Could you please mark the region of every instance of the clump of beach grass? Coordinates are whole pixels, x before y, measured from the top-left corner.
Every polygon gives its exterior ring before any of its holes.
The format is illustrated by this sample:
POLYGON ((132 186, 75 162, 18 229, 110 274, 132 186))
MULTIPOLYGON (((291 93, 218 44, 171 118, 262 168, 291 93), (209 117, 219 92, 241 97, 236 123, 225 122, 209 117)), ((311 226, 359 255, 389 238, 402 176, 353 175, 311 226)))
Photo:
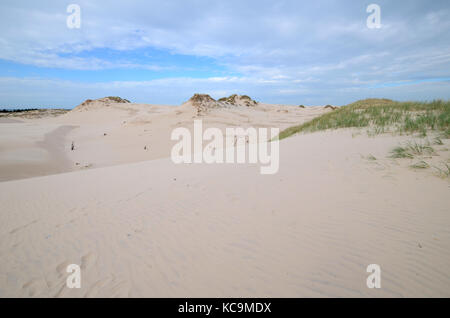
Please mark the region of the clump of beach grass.
POLYGON ((443 138, 450 138, 450 101, 436 100, 429 102, 399 102, 387 99, 365 99, 345 106, 339 107, 332 112, 327 113, 313 119, 305 123, 285 129, 279 135, 280 140, 301 132, 312 132, 330 129, 347 128, 368 128, 369 135, 375 135, 388 132, 399 134, 410 134, 417 133, 422 137, 426 136, 428 131, 442 132, 443 138))
POLYGON ((443 178, 447 178, 450 177, 450 166, 449 164, 444 162, 443 164, 442 162, 442 168, 437 166, 433 166, 433 168, 435 168, 439 177, 443 178))
POLYGON ((391 158, 408 158, 412 159, 416 156, 431 155, 435 154, 435 151, 428 142, 424 143, 411 142, 407 142, 404 146, 398 146, 394 148, 391 152, 391 158))
POLYGON ((433 140, 434 145, 443 145, 443 142, 441 138, 437 137, 436 136, 433 140))
POLYGON ((430 167, 428 163, 422 160, 423 161, 420 161, 412 165, 411 164, 411 168, 416 169, 426 169, 430 167))
POLYGON ((105 97, 108 99, 118 103, 130 103, 130 101, 126 99, 124 99, 118 96, 107 96, 109 97, 105 97))
POLYGON ((409 152, 408 152, 407 148, 399 146, 398 146, 391 150, 391 158, 411 158, 411 160, 414 156, 409 152))

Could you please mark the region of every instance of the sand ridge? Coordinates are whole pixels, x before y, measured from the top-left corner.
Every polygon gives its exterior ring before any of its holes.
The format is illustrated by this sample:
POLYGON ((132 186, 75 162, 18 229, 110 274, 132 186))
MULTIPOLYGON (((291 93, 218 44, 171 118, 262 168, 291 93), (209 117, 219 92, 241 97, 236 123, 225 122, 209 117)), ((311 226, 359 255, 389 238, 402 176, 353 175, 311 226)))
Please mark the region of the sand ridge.
MULTIPOLYGON (((67 171, 88 169, 168 157, 175 142, 170 139, 172 131, 177 127, 186 127, 192 131, 194 120, 202 120, 204 128, 216 127, 225 132, 226 127, 276 127, 282 129, 311 119, 327 111, 322 107, 309 107, 305 109, 293 106, 258 103, 251 107, 241 104, 249 100, 233 94, 234 103, 216 101, 208 95, 197 94, 180 106, 141 104, 131 103, 127 100, 116 97, 107 97, 96 100, 87 100, 70 111, 58 116, 49 116, 32 119, 19 117, 23 124, 19 127, 5 124, 0 125, 4 138, 0 138, 0 147, 5 155, 18 145, 17 140, 14 145, 9 142, 10 138, 20 139, 24 150, 30 152, 30 147, 40 152, 43 161, 59 151, 59 156, 65 164, 58 165, 48 161, 44 162, 45 168, 41 169, 27 160, 19 167, 15 166, 15 162, 0 161, 2 169, 11 171, 7 174, 0 175, 0 181, 45 175, 67 171), (57 145, 53 142, 53 152, 36 142, 44 140, 49 128, 56 129, 62 126, 75 127, 60 137, 57 145), (71 150, 72 142, 75 149, 71 150), (31 165, 28 169, 27 164, 31 165)), ((54 135, 62 131, 54 130, 54 135)), ((16 161, 23 156, 15 156, 16 161)))

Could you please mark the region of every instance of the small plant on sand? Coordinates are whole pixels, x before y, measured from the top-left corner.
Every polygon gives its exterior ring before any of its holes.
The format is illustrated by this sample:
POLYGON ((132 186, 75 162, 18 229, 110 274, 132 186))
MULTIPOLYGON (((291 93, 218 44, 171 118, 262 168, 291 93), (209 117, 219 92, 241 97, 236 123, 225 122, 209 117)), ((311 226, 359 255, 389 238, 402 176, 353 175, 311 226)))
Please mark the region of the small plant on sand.
POLYGON ((435 152, 433 148, 428 144, 430 143, 425 143, 423 144, 415 142, 407 142, 405 146, 399 146, 394 148, 391 152, 391 158, 414 158, 414 156, 419 155, 419 156, 426 155, 431 155, 435 154, 435 152))
POLYGON ((366 157, 367 159, 368 160, 374 161, 378 159, 377 158, 370 154, 366 157))
POLYGON ((431 155, 435 153, 434 149, 430 146, 429 142, 423 144, 415 142, 409 142, 408 141, 407 146, 411 152, 415 155, 423 155, 428 154, 426 155, 431 155))
POLYGON ((117 103, 130 103, 130 101, 126 99, 122 99, 121 97, 115 96, 110 96, 106 97, 106 98, 113 101, 117 103))
POLYGON ((450 166, 449 164, 444 162, 442 165, 442 168, 437 166, 433 166, 433 168, 435 168, 439 177, 443 178, 447 178, 450 177, 450 166))
POLYGON ((433 144, 436 145, 443 145, 443 141, 438 137, 435 137, 433 141, 433 144))
POLYGON ((411 168, 416 169, 425 169, 429 168, 429 164, 424 161, 420 161, 416 163, 412 165, 411 164, 411 168))
POLYGON ((399 146, 396 146, 391 152, 391 158, 413 158, 413 155, 409 152, 408 152, 407 148, 399 146))
POLYGON ((441 133, 440 137, 443 139, 450 139, 450 129, 449 129, 445 130, 445 131, 441 133))
POLYGON ((257 104, 259 102, 254 101, 252 98, 247 95, 241 95, 233 94, 228 97, 223 97, 217 100, 220 102, 222 102, 230 104, 235 105, 239 102, 239 100, 244 103, 245 106, 253 106, 257 104))

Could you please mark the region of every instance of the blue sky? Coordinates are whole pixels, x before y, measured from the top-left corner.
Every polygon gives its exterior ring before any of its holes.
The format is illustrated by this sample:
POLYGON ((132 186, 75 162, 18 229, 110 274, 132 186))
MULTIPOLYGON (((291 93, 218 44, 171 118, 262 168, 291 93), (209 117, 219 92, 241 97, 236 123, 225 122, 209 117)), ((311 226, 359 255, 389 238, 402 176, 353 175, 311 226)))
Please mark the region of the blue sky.
POLYGON ((246 94, 261 102, 314 105, 332 104, 342 105, 361 98, 383 97, 401 100, 429 100, 437 98, 450 99, 450 2, 446 0, 359 1, 355 0, 279 1, 233 1, 170 0, 160 1, 87 1, 83 0, 57 1, 19 1, 1 0, 0 8, 0 107, 73 107, 85 100, 111 95, 117 95, 135 102, 178 105, 195 93, 207 93, 216 98, 235 93, 246 94), (381 7, 381 29, 369 29, 366 24, 367 16, 366 8, 373 2, 381 7), (67 29, 67 6, 73 2, 81 7, 81 29, 67 29))

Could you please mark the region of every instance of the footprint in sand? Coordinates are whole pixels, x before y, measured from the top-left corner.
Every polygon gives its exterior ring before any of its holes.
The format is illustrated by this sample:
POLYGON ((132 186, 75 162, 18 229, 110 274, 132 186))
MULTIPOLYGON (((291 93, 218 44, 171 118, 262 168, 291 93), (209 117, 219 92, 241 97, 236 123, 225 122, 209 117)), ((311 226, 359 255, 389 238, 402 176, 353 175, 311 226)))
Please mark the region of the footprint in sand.
POLYGON ((36 220, 35 220, 29 223, 22 226, 16 228, 10 231, 9 234, 13 234, 20 230, 25 228, 38 222, 40 220, 38 219, 36 220))
POLYGON ((397 180, 397 179, 394 175, 388 174, 386 174, 381 177, 384 179, 395 183, 397 180))
POLYGON ((86 298, 102 296, 113 297, 128 297, 130 292, 130 288, 128 282, 124 281, 118 281, 114 275, 112 275, 97 281, 90 286, 87 291, 84 295, 86 298))
POLYGON ((100 280, 99 280, 94 283, 90 286, 88 290, 84 295, 85 298, 96 297, 98 294, 101 288, 107 284, 110 280, 110 278, 105 278, 100 280))
POLYGON ((81 269, 88 269, 96 260, 96 256, 94 253, 90 252, 89 253, 83 256, 82 255, 81 262, 81 269))
POLYGON ((68 261, 65 261, 61 263, 56 267, 56 270, 58 274, 58 278, 60 278, 64 277, 68 275, 67 271, 67 267, 72 263, 68 261))
POLYGON ((37 295, 41 292, 47 290, 48 287, 46 282, 45 279, 41 278, 36 278, 29 281, 22 286, 22 288, 29 298, 37 295))
POLYGON ((129 285, 128 282, 124 281, 121 281, 112 286, 111 291, 109 297, 118 297, 122 298, 125 297, 129 297, 130 291, 129 285))

